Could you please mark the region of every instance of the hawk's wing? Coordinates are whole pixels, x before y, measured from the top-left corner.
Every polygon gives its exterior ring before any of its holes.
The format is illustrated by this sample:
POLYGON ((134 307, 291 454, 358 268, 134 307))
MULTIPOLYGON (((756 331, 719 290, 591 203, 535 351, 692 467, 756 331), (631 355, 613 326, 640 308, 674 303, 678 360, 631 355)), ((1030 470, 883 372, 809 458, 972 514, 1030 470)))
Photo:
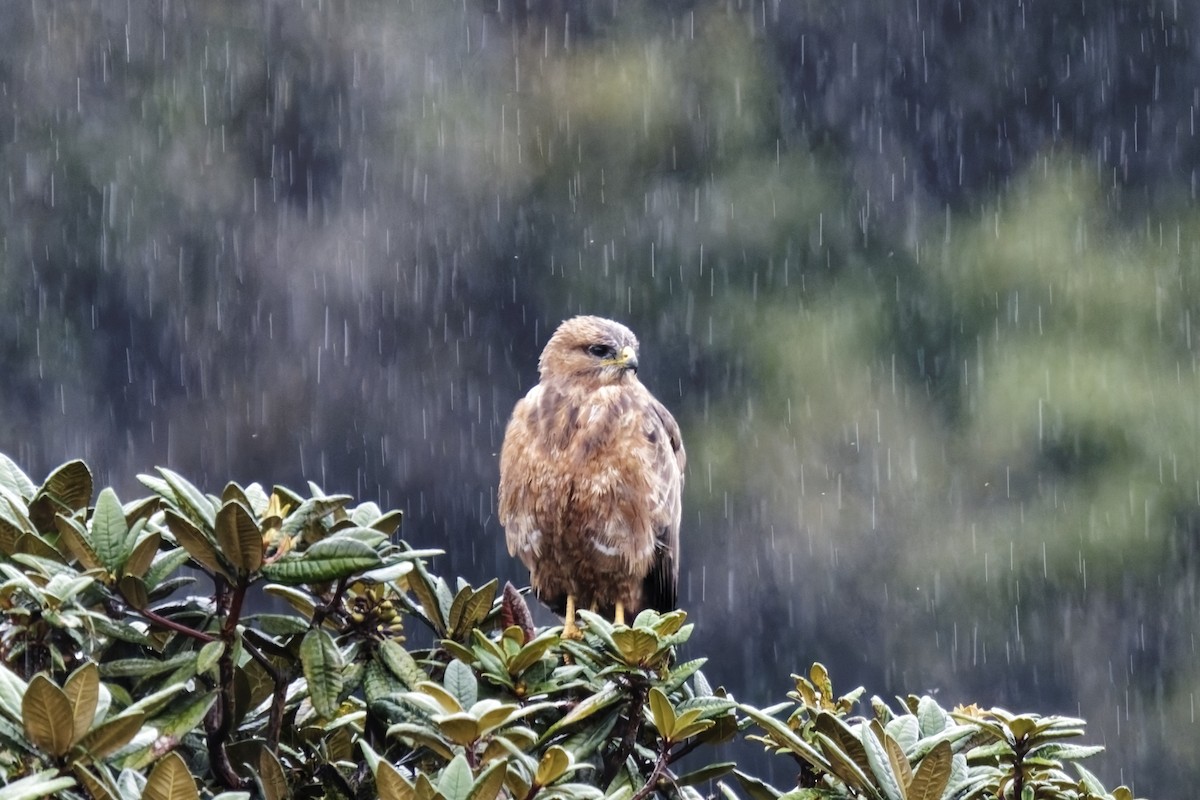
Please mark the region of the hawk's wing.
POLYGON ((652 518, 656 534, 656 551, 654 563, 643 583, 643 602, 645 606, 664 612, 676 609, 677 603, 679 538, 682 506, 682 493, 686 455, 678 424, 669 411, 657 400, 652 398, 643 425, 647 438, 657 445, 650 480, 655 506, 652 518))
POLYGON ((534 468, 541 454, 537 452, 536 412, 543 387, 537 385, 516 404, 505 435, 500 458, 500 482, 498 492, 498 505, 499 519, 505 530, 507 547, 510 555, 519 556, 527 567, 532 568, 529 557, 537 554, 540 549, 540 533, 536 523, 532 485, 534 478, 534 468))

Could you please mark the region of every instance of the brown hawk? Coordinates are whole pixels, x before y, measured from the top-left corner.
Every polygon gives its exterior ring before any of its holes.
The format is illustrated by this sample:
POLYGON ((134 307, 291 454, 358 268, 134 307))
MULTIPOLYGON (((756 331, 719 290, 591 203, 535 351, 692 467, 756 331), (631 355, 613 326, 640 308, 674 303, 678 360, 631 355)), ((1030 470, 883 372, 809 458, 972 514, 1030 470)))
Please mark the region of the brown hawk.
POLYGON ((628 328, 612 320, 584 315, 563 322, 547 342, 539 361, 540 382, 518 401, 508 425, 500 457, 499 518, 506 532, 508 550, 529 568, 532 588, 540 599, 565 618, 564 636, 579 636, 574 620, 577 607, 612 615, 618 625, 642 608, 669 611, 676 605, 681 501, 685 455, 678 425, 672 415, 638 380, 638 340, 628 328))

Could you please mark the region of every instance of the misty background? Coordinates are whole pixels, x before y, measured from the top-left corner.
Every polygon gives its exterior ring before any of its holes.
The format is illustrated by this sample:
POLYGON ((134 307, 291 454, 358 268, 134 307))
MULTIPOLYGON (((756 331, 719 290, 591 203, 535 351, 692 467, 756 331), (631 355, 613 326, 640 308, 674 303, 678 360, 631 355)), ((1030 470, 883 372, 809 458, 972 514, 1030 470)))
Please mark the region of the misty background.
MULTIPOLYGON (((641 378, 678 417, 689 453, 680 600, 697 626, 688 655, 712 657, 705 673, 742 699, 764 705, 784 698, 792 673, 823 661, 842 692, 864 684, 872 695, 937 692, 939 701, 1084 716, 1107 753, 1090 765, 1108 783, 1129 782, 1140 796, 1184 797, 1197 782, 1200 597, 1200 208, 1197 203, 1200 7, 1182 2, 1091 0, 1087 2, 578 0, 108 2, 0 3, 0 447, 36 479, 77 456, 126 497, 142 491, 134 476, 164 464, 217 493, 227 480, 302 487, 305 480, 406 511, 403 536, 415 546, 445 548, 434 569, 447 576, 527 582, 494 516, 498 450, 512 405, 536 380, 536 357, 555 325, 578 312, 616 317, 641 337, 641 378)), ((770 777, 782 787, 793 777, 781 760, 770 777)))

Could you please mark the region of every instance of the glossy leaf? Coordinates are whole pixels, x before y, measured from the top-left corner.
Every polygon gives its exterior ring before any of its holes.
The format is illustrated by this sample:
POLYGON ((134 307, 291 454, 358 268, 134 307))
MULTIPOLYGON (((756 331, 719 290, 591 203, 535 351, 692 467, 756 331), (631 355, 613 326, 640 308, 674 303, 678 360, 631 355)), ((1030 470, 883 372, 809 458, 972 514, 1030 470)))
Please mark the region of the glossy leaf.
POLYGON ((22 719, 27 736, 39 748, 55 758, 63 756, 70 747, 74 738, 74 714, 66 694, 42 674, 38 674, 30 681, 22 702, 22 719))
POLYGON ((304 674, 307 681, 311 700, 318 713, 327 718, 333 717, 336 713, 344 683, 344 664, 340 650, 329 633, 323 629, 317 628, 311 630, 304 636, 300 648, 300 659, 304 674))
POLYGON ((91 520, 90 531, 91 544, 106 569, 113 574, 118 574, 122 570, 131 550, 131 543, 127 541, 129 532, 123 509, 115 492, 110 488, 105 488, 99 494, 91 520))
POLYGON ((951 777, 952 752, 949 743, 942 741, 931 750, 921 761, 912 777, 907 789, 907 800, 940 800, 951 777))
POLYGON ((217 542, 225 558, 242 574, 248 574, 257 571, 262 564, 263 554, 263 546, 262 533, 251 513, 240 501, 232 500, 223 504, 216 516, 215 531, 217 542))
POLYGON ((145 718, 143 714, 137 712, 130 714, 122 714, 107 720, 86 733, 77 743, 78 749, 98 759, 104 758, 129 743, 142 727, 145 718))
POLYGON ((73 730, 77 732, 85 732, 91 728, 95 717, 99 699, 100 687, 99 670, 95 663, 89 662, 73 672, 64 683, 63 690, 72 710, 73 730))
POLYGON ((25 777, 7 784, 0 789, 0 800, 38 800, 38 798, 58 796, 60 792, 75 787, 76 783, 73 778, 61 775, 57 770, 46 770, 25 777))
POLYGON ((295 585, 335 580, 378 566, 381 562, 379 555, 371 548, 355 540, 341 537, 332 537, 318 542, 299 555, 291 553, 273 564, 263 565, 262 572, 269 579, 285 585, 295 585))
POLYGON ((195 781, 182 757, 176 752, 170 752, 155 765, 148 778, 142 795, 144 800, 200 800, 195 785, 195 781))

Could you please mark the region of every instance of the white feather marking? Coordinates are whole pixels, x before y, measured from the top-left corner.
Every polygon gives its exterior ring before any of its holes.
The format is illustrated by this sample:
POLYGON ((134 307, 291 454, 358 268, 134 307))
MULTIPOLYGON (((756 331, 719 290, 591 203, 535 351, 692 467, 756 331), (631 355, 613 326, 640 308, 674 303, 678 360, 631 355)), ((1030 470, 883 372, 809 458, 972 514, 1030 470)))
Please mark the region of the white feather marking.
POLYGON ((620 554, 620 550, 618 546, 605 544, 605 543, 598 539, 591 539, 591 546, 603 555, 609 557, 613 557, 620 554))

